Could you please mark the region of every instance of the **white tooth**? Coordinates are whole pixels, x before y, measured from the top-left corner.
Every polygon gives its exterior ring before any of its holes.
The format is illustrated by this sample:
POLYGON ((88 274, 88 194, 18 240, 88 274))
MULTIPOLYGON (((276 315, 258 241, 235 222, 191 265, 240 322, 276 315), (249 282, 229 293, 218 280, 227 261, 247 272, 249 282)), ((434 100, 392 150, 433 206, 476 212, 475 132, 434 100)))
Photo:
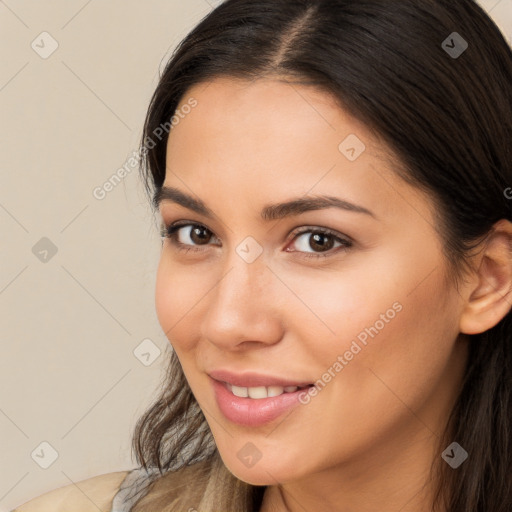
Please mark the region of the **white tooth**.
POLYGON ((228 389, 237 397, 256 399, 261 399, 269 397, 275 397, 280 395, 286 392, 293 392, 299 388, 295 386, 280 387, 282 386, 270 386, 266 387, 262 386, 256 387, 243 387, 227 384, 228 389))
POLYGON ((240 397, 248 397, 248 388, 246 387, 240 387, 233 385, 232 384, 231 389, 232 392, 235 396, 240 397))
POLYGON ((250 398, 255 399, 267 398, 267 392, 266 387, 262 386, 260 387, 252 387, 248 388, 248 393, 250 398))
POLYGON ((280 386, 269 386, 267 389, 267 391, 268 397, 272 397, 281 395, 284 391, 284 388, 280 386))

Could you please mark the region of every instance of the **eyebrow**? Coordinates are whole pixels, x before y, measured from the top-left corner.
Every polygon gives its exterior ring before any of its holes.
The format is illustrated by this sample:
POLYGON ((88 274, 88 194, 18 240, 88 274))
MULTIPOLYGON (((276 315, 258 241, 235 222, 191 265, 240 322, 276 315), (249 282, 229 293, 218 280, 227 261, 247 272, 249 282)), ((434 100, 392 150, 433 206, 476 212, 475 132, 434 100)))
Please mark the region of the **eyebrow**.
MULTIPOLYGON (((366 208, 336 197, 323 195, 319 196, 300 197, 281 203, 267 205, 261 210, 260 215, 263 220, 270 221, 298 215, 309 211, 320 210, 334 207, 347 211, 366 214, 376 219, 376 215, 371 211, 366 208)), ((155 193, 153 199, 153 205, 157 210, 161 203, 165 201, 175 203, 206 217, 212 219, 217 216, 209 209, 202 200, 193 197, 173 187, 162 186, 158 188, 155 193)))

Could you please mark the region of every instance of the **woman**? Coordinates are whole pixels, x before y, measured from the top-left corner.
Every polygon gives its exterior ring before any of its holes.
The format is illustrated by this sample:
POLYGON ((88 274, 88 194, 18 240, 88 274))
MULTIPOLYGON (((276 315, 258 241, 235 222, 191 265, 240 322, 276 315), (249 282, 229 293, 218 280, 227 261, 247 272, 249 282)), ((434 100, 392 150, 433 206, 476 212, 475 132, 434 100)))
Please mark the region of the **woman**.
MULTIPOLYGON (((159 321, 174 350, 162 394, 137 424, 133 444, 140 469, 90 481, 91 510, 146 512, 175 511, 295 511, 509 512, 512 508, 512 343, 511 339, 512 269, 512 52, 496 26, 472 0, 253 0, 226 0, 184 39, 165 68, 147 114, 141 147, 144 183, 162 222, 162 252, 157 274, 156 307, 159 321)), ((55 510, 71 510, 75 498, 69 498, 55 510)))

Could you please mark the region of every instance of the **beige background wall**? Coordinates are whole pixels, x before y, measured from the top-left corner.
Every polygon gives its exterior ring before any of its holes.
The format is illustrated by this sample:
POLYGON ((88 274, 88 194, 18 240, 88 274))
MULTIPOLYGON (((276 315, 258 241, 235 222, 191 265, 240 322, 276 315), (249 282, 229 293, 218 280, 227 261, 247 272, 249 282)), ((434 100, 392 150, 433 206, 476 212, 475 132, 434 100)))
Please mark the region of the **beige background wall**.
MULTIPOLYGON (((154 312, 154 282, 160 247, 158 231, 135 168, 101 200, 94 197, 94 190, 103 185, 132 155, 137 146, 147 105, 165 60, 179 40, 220 1, 208 0, 155 0, 148 2, 129 0, 57 0, 51 1, 0 0, 0 150, 0 342, 0 512, 6 511, 46 491, 104 473, 130 469, 136 465, 131 456, 131 433, 136 420, 148 405, 158 386, 168 345, 154 312)), ((511 41, 512 35, 512 0, 485 0, 481 2, 511 41)))

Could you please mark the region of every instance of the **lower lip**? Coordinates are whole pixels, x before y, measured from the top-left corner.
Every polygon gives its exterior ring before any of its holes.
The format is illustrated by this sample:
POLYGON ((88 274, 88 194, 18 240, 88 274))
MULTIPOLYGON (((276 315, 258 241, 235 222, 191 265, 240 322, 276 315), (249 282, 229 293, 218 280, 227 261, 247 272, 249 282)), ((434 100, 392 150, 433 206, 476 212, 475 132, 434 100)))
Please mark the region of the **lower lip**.
POLYGON ((285 392, 278 396, 259 399, 244 398, 233 395, 227 388, 225 383, 210 378, 213 384, 217 403, 221 411, 227 419, 239 425, 255 427, 268 423, 282 415, 287 410, 301 403, 299 399, 300 394, 305 392, 304 388, 290 393, 285 392))

